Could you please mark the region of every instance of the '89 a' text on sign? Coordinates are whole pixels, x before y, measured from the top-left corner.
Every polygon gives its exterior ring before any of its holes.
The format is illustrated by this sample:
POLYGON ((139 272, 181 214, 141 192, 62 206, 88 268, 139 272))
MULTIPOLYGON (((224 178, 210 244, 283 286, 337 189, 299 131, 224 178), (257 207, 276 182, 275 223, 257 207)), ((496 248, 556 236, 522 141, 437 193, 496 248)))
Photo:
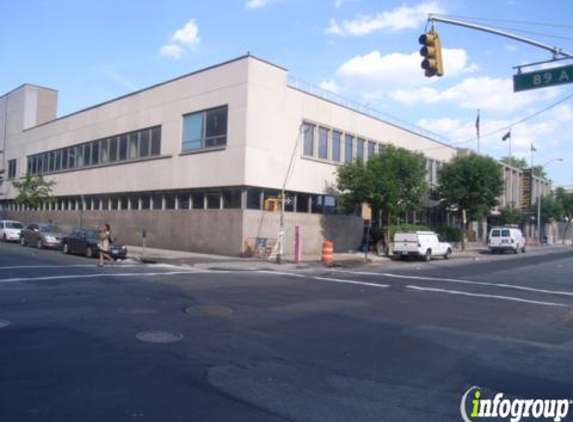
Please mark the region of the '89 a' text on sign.
POLYGON ((573 83, 573 65, 565 66, 531 72, 517 74, 513 76, 514 92, 517 92, 531 89, 548 87, 570 83, 573 83))

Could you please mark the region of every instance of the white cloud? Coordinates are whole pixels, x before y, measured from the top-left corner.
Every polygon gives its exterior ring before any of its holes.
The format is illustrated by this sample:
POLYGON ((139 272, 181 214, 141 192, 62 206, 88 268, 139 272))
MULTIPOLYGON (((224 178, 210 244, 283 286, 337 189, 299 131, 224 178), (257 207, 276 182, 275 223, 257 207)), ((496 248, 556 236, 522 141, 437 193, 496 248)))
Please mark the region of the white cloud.
MULTIPOLYGON (((371 93, 376 90, 380 92, 392 93, 400 102, 417 102, 417 90, 412 93, 406 90, 415 88, 435 82, 435 78, 431 80, 424 77, 423 71, 420 66, 422 58, 417 51, 410 54, 394 53, 382 55, 379 51, 375 50, 365 55, 355 57, 343 63, 336 71, 337 76, 345 81, 345 85, 349 85, 350 89, 371 93), (413 97, 412 101, 408 99, 413 97)), ((475 70, 476 66, 468 64, 468 58, 465 50, 453 49, 443 49, 446 78, 475 70)))
POLYGON ((330 24, 326 31, 328 34, 359 36, 368 34, 375 31, 381 30, 398 31, 404 29, 414 29, 419 27, 427 20, 428 14, 432 13, 439 14, 445 13, 445 10, 436 2, 424 2, 412 7, 404 5, 389 11, 381 12, 373 16, 369 15, 363 16, 359 16, 355 19, 351 20, 345 20, 340 26, 335 19, 330 19, 330 24))
POLYGON ((178 60, 182 57, 183 53, 183 49, 179 46, 174 44, 169 44, 162 46, 162 47, 160 51, 160 55, 178 60))
MULTIPOLYGON (((511 143, 512 155, 530 160, 530 147, 532 142, 537 149, 535 160, 542 163, 557 157, 567 158, 573 156, 573 152, 566 134, 573 132, 573 108, 569 105, 563 105, 555 108, 533 119, 520 123, 516 123, 525 116, 519 111, 505 119, 498 119, 499 113, 482 109, 480 117, 481 146, 483 152, 498 158, 509 154, 509 142, 500 140, 507 131, 507 127, 511 127, 511 143)), ((476 149, 477 145, 475 126, 475 110, 466 112, 467 118, 460 120, 451 118, 431 119, 422 119, 417 122, 418 126, 433 132, 441 134, 456 143, 465 142, 457 146, 476 149)), ((535 106, 536 111, 541 107, 538 102, 535 106)))
POLYGON ((183 28, 177 30, 172 37, 172 41, 178 42, 188 47, 195 51, 200 42, 200 38, 198 34, 198 27, 194 20, 190 19, 183 28))
POLYGON ((357 0, 336 0, 335 3, 335 7, 338 8, 339 8, 345 3, 356 1, 357 0))
POLYGON ((340 27, 334 18, 331 18, 329 27, 326 29, 326 33, 336 35, 343 35, 344 33, 343 29, 340 27))
POLYGON ((245 8, 250 9, 256 9, 265 7, 273 3, 276 3, 283 0, 248 0, 245 4, 245 8))
POLYGON ((572 123, 573 125, 573 109, 571 105, 565 104, 555 108, 551 111, 551 115, 557 122, 572 123))
POLYGON ((399 102, 412 105, 417 104, 450 103, 462 108, 487 110, 493 112, 505 113, 522 112, 529 106, 534 105, 544 99, 552 99, 556 92, 544 91, 515 94, 513 90, 512 80, 486 77, 470 77, 451 87, 441 91, 428 87, 412 90, 395 90, 390 97, 399 102))
POLYGON ((246 8, 254 9, 255 8, 260 8, 266 6, 267 2, 267 0, 249 0, 245 5, 246 8))
POLYGON ((337 94, 340 92, 340 88, 333 79, 329 79, 331 80, 326 80, 321 82, 318 86, 324 90, 337 94))
POLYGON ((505 44, 503 48, 507 51, 512 53, 517 51, 517 46, 516 46, 512 44, 505 44))
POLYGON ((201 41, 199 34, 199 29, 194 19, 191 19, 181 28, 174 33, 171 38, 171 42, 162 46, 160 50, 160 55, 178 60, 183 56, 185 48, 195 51, 198 47, 201 41))
POLYGON ((122 72, 121 72, 117 65, 110 64, 99 66, 98 70, 111 80, 118 85, 126 88, 131 91, 135 91, 140 88, 134 83, 122 72))

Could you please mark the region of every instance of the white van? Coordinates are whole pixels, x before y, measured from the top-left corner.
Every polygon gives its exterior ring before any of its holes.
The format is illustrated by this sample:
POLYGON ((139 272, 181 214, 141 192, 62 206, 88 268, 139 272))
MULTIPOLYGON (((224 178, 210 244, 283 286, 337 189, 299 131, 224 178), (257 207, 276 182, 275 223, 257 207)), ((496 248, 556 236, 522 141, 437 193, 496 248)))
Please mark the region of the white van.
POLYGON ((429 261, 434 256, 441 256, 445 259, 449 259, 452 252, 452 248, 450 244, 442 241, 438 235, 434 232, 428 231, 418 231, 414 232, 397 232, 394 236, 394 243, 393 252, 399 259, 405 256, 410 256, 423 257, 425 261, 429 261))
POLYGON ((520 251, 525 254, 525 238, 519 228, 511 227, 507 227, 495 227, 491 229, 488 238, 488 247, 492 254, 505 251, 513 251, 516 255, 520 251))

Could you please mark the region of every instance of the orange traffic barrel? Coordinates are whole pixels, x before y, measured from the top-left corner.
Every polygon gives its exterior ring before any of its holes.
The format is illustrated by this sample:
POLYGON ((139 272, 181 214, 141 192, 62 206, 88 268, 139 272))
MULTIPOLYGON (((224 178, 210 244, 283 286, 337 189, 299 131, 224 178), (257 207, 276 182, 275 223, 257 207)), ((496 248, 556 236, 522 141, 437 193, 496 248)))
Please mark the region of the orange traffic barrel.
POLYGON ((322 251, 322 263, 326 265, 331 265, 333 262, 333 243, 329 241, 324 241, 322 251))

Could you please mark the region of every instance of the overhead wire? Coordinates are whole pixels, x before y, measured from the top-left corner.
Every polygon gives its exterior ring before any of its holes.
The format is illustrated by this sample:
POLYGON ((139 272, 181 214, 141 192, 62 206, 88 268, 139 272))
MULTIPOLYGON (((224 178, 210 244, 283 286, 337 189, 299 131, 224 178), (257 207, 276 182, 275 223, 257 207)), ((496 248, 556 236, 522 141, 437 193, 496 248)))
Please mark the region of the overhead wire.
MULTIPOLYGON (((455 19, 461 19, 469 21, 482 22, 496 22, 517 25, 546 26, 557 28, 573 29, 573 26, 567 25, 562 25, 538 23, 505 19, 481 18, 437 14, 433 16, 455 19)), ((573 41, 573 37, 568 37, 560 35, 550 34, 532 31, 513 27, 501 26, 493 26, 492 24, 491 28, 494 29, 507 31, 511 31, 524 34, 535 35, 543 37, 573 41)))
MULTIPOLYGON (((501 128, 491 131, 480 136, 480 139, 489 137, 496 134, 501 133, 513 128, 513 127, 523 123, 536 117, 554 108, 572 98, 573 98, 573 92, 565 97, 554 103, 538 111, 523 118, 501 128)), ((445 148, 450 147, 454 147, 468 143, 477 141, 477 137, 474 137, 460 142, 452 143, 448 145, 442 145, 418 150, 420 152, 445 148)))
POLYGON ((462 19, 479 21, 500 22, 526 25, 539 26, 556 27, 560 28, 573 29, 573 25, 569 25, 548 23, 544 23, 527 21, 523 21, 507 19, 488 18, 476 17, 472 17, 451 15, 435 14, 434 16, 449 18, 462 19))

